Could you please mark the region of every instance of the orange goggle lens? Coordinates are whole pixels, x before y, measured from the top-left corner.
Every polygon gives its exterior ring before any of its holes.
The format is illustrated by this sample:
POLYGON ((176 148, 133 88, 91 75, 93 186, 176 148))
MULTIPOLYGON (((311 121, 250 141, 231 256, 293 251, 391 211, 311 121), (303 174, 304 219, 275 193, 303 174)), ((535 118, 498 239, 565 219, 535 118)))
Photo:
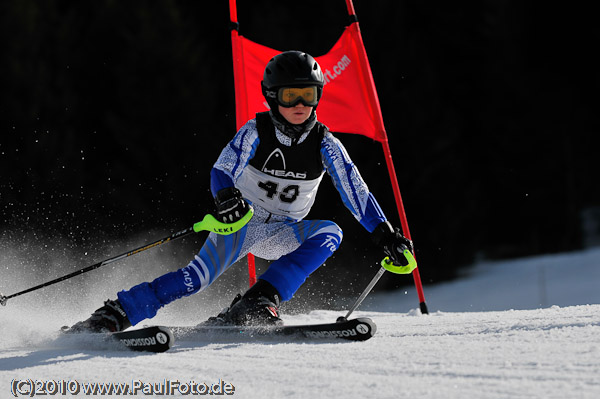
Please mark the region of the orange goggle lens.
POLYGON ((281 106, 286 107, 292 107, 296 105, 301 102, 307 106, 316 106, 318 102, 318 93, 317 86, 309 86, 307 87, 298 88, 296 87, 289 87, 279 88, 277 96, 278 102, 281 106))

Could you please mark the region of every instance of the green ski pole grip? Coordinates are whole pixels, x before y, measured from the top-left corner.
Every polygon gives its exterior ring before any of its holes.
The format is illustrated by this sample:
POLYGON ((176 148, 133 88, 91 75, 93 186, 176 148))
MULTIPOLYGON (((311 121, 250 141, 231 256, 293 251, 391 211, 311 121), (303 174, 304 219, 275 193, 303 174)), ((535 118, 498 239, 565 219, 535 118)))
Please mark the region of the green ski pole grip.
POLYGON ((240 230, 249 222, 255 212, 251 206, 248 212, 239 220, 233 223, 226 223, 218 221, 213 215, 207 214, 202 221, 198 222, 193 225, 193 229, 196 233, 200 231, 210 231, 222 235, 227 235, 232 234, 240 230))
POLYGON ((381 266, 388 271, 397 274, 409 274, 413 272, 413 270, 417 268, 417 264, 415 259, 412 253, 408 249, 404 249, 403 253, 409 264, 405 266, 400 266, 396 265, 391 261, 389 257, 385 257, 381 262, 381 266))

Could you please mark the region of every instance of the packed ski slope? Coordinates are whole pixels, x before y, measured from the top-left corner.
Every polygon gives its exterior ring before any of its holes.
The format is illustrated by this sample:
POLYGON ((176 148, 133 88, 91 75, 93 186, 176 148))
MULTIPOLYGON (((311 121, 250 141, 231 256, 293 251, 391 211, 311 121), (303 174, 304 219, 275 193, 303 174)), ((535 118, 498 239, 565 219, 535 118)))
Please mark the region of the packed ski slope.
MULTIPOLYGON (((57 338, 56 328, 73 321, 72 305, 60 299, 44 302, 21 299, 0 310, 0 398, 12 397, 11 389, 17 385, 14 380, 64 381, 73 390, 79 384, 77 397, 132 397, 128 395, 86 394, 90 383, 124 383, 139 396, 154 397, 189 397, 210 387, 238 398, 446 398, 599 398, 600 391, 600 249, 575 253, 524 259, 501 263, 479 263, 461 280, 442 285, 424 287, 431 315, 420 315, 412 288, 392 294, 372 295, 356 315, 372 317, 379 327, 376 336, 367 342, 322 343, 274 342, 178 342, 168 353, 154 354, 94 350, 85 342, 64 342, 57 338), (195 382, 189 396, 185 395, 191 381, 195 382), (150 383, 155 395, 149 395, 150 383)), ((333 321, 343 311, 317 310, 309 313, 287 317, 288 323, 333 321)), ((166 324, 179 324, 190 310, 175 308, 173 312, 165 312, 157 321, 166 324)), ((20 385, 26 391, 27 382, 20 385)))

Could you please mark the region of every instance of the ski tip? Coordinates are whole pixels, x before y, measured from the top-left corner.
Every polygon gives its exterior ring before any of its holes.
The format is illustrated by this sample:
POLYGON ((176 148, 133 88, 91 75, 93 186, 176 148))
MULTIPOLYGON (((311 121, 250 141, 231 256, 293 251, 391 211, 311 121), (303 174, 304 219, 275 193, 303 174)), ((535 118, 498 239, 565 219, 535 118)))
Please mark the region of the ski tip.
POLYGON ((172 332, 168 327, 158 326, 150 326, 132 330, 127 330, 120 332, 112 333, 111 336, 129 349, 135 351, 153 352, 158 353, 167 351, 173 346, 174 340, 174 336, 172 332))
POLYGON ((110 349, 119 350, 126 349, 138 352, 150 352, 159 353, 167 351, 173 346, 175 339, 173 333, 168 327, 160 326, 147 326, 115 332, 97 332, 80 330, 67 326, 63 326, 60 331, 67 337, 80 337, 85 342, 89 342, 91 348, 110 349), (109 343, 117 343, 117 347, 116 345, 109 343))
POLYGON ((373 337, 377 331, 377 327, 373 320, 369 318, 357 318, 355 319, 351 319, 346 321, 347 327, 357 333, 352 335, 347 339, 358 341, 365 341, 373 337))

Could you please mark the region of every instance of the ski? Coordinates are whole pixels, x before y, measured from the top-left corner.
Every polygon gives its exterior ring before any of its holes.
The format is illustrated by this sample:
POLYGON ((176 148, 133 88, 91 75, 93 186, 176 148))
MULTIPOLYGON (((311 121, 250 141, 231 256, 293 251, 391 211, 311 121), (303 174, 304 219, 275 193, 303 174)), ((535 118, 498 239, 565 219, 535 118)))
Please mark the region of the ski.
POLYGON ((144 351, 160 353, 166 351, 172 347, 174 340, 173 334, 168 328, 160 326, 150 326, 139 329, 122 331, 109 334, 109 337, 118 341, 130 350, 137 351, 144 351))
POLYGON ((189 341, 210 341, 222 339, 267 339, 296 340, 336 340, 365 341, 373 337, 376 331, 376 325, 370 318, 358 318, 331 323, 275 326, 219 326, 202 324, 192 327, 168 327, 178 340, 189 341))
POLYGON ((69 327, 61 329, 65 336, 79 337, 85 341, 90 343, 91 347, 95 348, 104 344, 108 344, 105 348, 112 349, 125 349, 134 351, 153 352, 157 353, 164 352, 172 347, 174 340, 173 335, 169 328, 161 326, 149 326, 145 327, 110 333, 76 332, 70 331, 69 327))

